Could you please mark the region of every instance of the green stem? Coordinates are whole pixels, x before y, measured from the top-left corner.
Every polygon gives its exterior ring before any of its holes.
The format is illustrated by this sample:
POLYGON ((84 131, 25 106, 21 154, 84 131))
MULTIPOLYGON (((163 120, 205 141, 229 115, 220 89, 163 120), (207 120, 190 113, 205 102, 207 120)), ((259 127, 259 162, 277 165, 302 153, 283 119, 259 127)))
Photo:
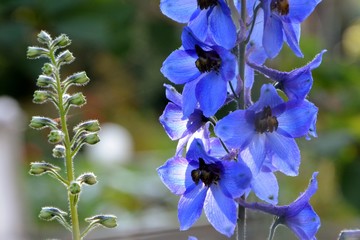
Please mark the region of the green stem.
MULTIPOLYGON (((73 160, 71 152, 71 143, 68 129, 67 124, 67 120, 66 115, 68 110, 64 108, 63 95, 64 97, 64 91, 61 84, 60 74, 59 71, 60 67, 57 63, 55 58, 53 49, 50 49, 50 55, 51 61, 55 69, 54 73, 56 82, 56 88, 58 95, 58 107, 60 119, 61 129, 64 134, 65 159, 65 164, 68 184, 74 180, 73 160)), ((77 205, 73 195, 68 192, 68 199, 70 210, 71 221, 72 231, 73 240, 80 240, 80 233, 79 222, 78 218, 77 205)))
POLYGON ((98 223, 97 222, 93 222, 88 225, 88 226, 81 235, 81 239, 85 237, 89 232, 98 226, 98 223))

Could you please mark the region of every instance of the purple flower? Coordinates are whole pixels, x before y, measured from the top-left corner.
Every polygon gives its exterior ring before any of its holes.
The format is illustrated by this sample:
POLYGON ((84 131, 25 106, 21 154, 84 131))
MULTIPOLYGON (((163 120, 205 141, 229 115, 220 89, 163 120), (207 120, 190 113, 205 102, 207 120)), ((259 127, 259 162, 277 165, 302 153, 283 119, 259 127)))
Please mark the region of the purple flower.
POLYGON ((285 92, 285 93, 289 99, 304 99, 309 92, 312 86, 313 80, 312 76, 311 71, 319 66, 322 60, 322 56, 327 50, 323 50, 317 55, 316 55, 314 59, 306 65, 300 68, 295 69, 290 72, 283 72, 273 69, 268 68, 265 66, 260 66, 256 64, 249 62, 248 63, 249 66, 273 80, 277 82, 277 88, 285 92))
POLYGON ((312 178, 306 191, 299 196, 294 202, 289 205, 283 206, 276 206, 268 204, 260 203, 248 203, 240 199, 239 204, 245 207, 250 209, 259 210, 267 213, 272 214, 278 217, 275 224, 281 224, 285 225, 293 231, 296 236, 300 239, 305 240, 314 240, 317 238, 315 236, 321 224, 320 219, 310 204, 310 199, 316 191, 318 186, 316 176, 317 178, 318 173, 316 172, 312 174, 312 178))
POLYGON ((237 37, 235 24, 232 21, 230 9, 224 0, 207 0, 203 1, 189 0, 183 0, 180 4, 178 0, 161 0, 160 7, 163 14, 176 21, 182 23, 188 23, 189 27, 197 37, 202 41, 209 39, 217 45, 221 46, 227 49, 231 49, 235 46, 236 38, 237 37))
POLYGON ((199 109, 203 111, 204 116, 209 117, 214 115, 222 106, 225 103, 227 95, 227 86, 228 82, 234 79, 236 72, 236 60, 234 55, 229 51, 219 46, 210 46, 196 39, 189 28, 185 27, 182 36, 182 48, 171 53, 169 57, 164 62, 161 71, 165 77, 175 84, 185 84, 183 91, 183 113, 186 118, 195 111, 199 102, 199 109))
POLYGON ((192 137, 195 132, 200 131, 204 131, 206 127, 205 124, 209 121, 205 116, 204 118, 202 111, 196 108, 193 113, 188 117, 183 116, 182 102, 183 102, 181 94, 178 93, 175 88, 168 84, 164 84, 166 91, 166 96, 171 102, 168 103, 163 113, 159 118, 160 122, 164 128, 171 140, 179 140, 178 145, 176 151, 177 154, 180 154, 187 142, 192 137))
POLYGON ((314 9, 321 0, 261 0, 264 11, 264 26, 263 45, 269 57, 273 58, 277 56, 282 47, 284 40, 298 57, 302 57, 303 55, 299 47, 300 31, 300 24, 312 13, 314 9))
POLYGON ((173 194, 181 195, 178 206, 178 217, 180 224, 180 230, 187 230, 197 221, 201 214, 203 209, 209 221, 218 232, 230 237, 233 233, 236 225, 237 217, 237 205, 234 199, 241 196, 249 185, 251 178, 251 173, 247 166, 241 161, 223 161, 210 156, 205 152, 203 144, 200 139, 195 139, 190 146, 185 158, 178 156, 173 157, 157 170, 160 177, 163 182, 173 194))
POLYGON ((261 89, 261 94, 259 100, 253 105, 245 110, 237 110, 226 116, 217 123, 215 129, 216 135, 230 148, 236 148, 241 150, 240 154, 251 170, 255 177, 261 169, 266 158, 269 158, 272 165, 285 174, 293 176, 298 174, 298 169, 300 162, 300 152, 294 138, 306 136, 314 122, 314 117, 317 113, 317 108, 311 102, 295 100, 284 102, 277 93, 275 88, 270 84, 264 84, 261 89))

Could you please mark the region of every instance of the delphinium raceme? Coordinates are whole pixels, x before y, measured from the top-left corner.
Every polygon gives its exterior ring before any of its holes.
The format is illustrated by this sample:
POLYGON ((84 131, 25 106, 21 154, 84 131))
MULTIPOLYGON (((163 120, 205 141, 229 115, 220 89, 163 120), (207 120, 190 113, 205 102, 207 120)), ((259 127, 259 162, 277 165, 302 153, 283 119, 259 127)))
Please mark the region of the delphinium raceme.
POLYGON ((288 72, 284 72, 264 66, 265 62, 278 56, 285 42, 297 57, 304 57, 299 45, 301 24, 313 11, 321 0, 187 0, 183 1, 169 0, 160 0, 160 8, 163 14, 176 21, 185 24, 181 36, 182 46, 167 57, 161 69, 162 74, 175 85, 183 85, 181 94, 173 85, 164 84, 169 102, 159 120, 171 140, 179 141, 174 156, 157 169, 159 176, 169 190, 180 197, 178 205, 178 218, 181 230, 187 230, 198 220, 203 210, 210 224, 219 232, 229 237, 235 235, 235 239, 246 239, 246 209, 256 210, 274 215, 274 221, 270 229, 269 239, 274 239, 276 227, 280 224, 287 226, 300 239, 314 239, 320 225, 320 219, 310 204, 310 199, 317 189, 317 172, 313 173, 308 189, 293 202, 284 206, 277 205, 279 188, 275 173, 279 172, 289 176, 298 176, 301 158, 296 139, 316 137, 316 123, 318 108, 307 98, 313 83, 312 70, 320 66, 325 49, 321 51, 308 64, 288 72), (270 81, 263 82, 260 89, 254 89, 255 73, 263 76, 270 81), (251 192, 258 198, 259 202, 249 202, 247 198, 251 192), (225 111, 219 112, 225 106, 234 108, 223 117, 225 111), (260 94, 258 100, 251 99, 254 91, 260 94))
POLYGON ((37 130, 49 129, 48 142, 54 145, 52 153, 54 158, 62 159, 63 161, 56 165, 44 161, 34 162, 31 163, 30 174, 36 176, 47 174, 56 179, 65 187, 65 194, 67 194, 69 208, 69 212, 60 209, 56 207, 50 206, 43 207, 40 212, 39 218, 48 221, 56 220, 72 233, 72 239, 75 240, 83 239, 89 232, 99 226, 108 228, 112 228, 117 226, 115 215, 97 215, 86 218, 87 226, 82 232, 80 228, 79 218, 77 209, 83 185, 93 185, 97 183, 97 179, 94 173, 88 172, 79 175, 75 172, 74 165, 74 158, 84 144, 93 145, 100 141, 98 134, 100 128, 98 120, 88 120, 80 123, 73 127, 73 134, 70 133, 68 125, 68 113, 70 108, 78 108, 82 106, 86 103, 85 97, 81 92, 69 93, 69 88, 73 86, 84 86, 90 81, 85 72, 77 72, 63 79, 60 77, 60 71, 63 66, 72 63, 75 59, 73 55, 69 50, 65 50, 72 42, 64 33, 53 39, 47 32, 41 31, 37 37, 38 42, 44 46, 32 46, 28 48, 27 57, 31 59, 44 58, 48 61, 42 66, 42 74, 38 77, 36 85, 42 89, 34 92, 33 102, 39 104, 50 102, 54 105, 58 113, 57 117, 33 116, 30 123, 30 127, 37 130), (63 172, 58 165, 63 165, 65 169, 63 172))

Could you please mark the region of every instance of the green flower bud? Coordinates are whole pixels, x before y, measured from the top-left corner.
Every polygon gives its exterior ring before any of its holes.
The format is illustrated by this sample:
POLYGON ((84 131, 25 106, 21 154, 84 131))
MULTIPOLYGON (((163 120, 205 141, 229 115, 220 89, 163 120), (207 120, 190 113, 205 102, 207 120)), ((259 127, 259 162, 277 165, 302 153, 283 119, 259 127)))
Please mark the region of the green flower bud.
POLYGON ((55 129, 57 130, 51 130, 48 136, 48 142, 52 144, 55 144, 61 142, 64 138, 64 134, 61 130, 55 129))
POLYGON ((52 44, 53 47, 56 47, 63 48, 70 45, 71 43, 71 41, 66 34, 61 34, 61 35, 55 38, 52 44))
POLYGON ((53 148, 52 153, 53 157, 58 158, 64 158, 65 156, 65 147, 62 145, 59 144, 57 145, 53 148))
POLYGON ((93 185, 97 183, 97 180, 95 175, 93 174, 95 173, 84 173, 78 177, 77 180, 81 184, 93 185))
POLYGON ((51 36, 47 32, 42 30, 37 36, 38 43, 39 42, 43 44, 47 44, 48 45, 52 40, 51 36))
POLYGON ((73 60, 74 62, 75 58, 72 53, 68 50, 66 50, 62 52, 57 56, 57 61, 60 65, 63 64, 70 64, 73 60))
POLYGON ((48 63, 45 63, 43 67, 42 68, 43 74, 49 76, 54 72, 54 68, 52 64, 48 63))
POLYGON ((36 90, 33 95, 33 102, 37 104, 42 104, 50 100, 52 100, 52 94, 48 91, 40 90, 36 90))
POLYGON ((87 83, 91 80, 87 77, 86 72, 82 71, 74 74, 68 77, 65 81, 66 84, 73 84, 79 86, 83 86, 87 84, 87 83))
POLYGON ((51 128, 52 129, 57 129, 57 127, 58 123, 50 118, 37 116, 33 116, 30 122, 29 126, 34 129, 39 130, 43 129, 47 127, 51 128))
POLYGON ((117 222, 116 221, 117 217, 113 215, 98 215, 88 218, 86 218, 85 221, 89 222, 92 224, 96 224, 96 223, 101 225, 107 228, 113 228, 117 226, 117 222))
POLYGON ((46 162, 34 162, 30 163, 31 167, 30 166, 29 174, 37 176, 41 175, 50 171, 54 171, 56 172, 61 170, 60 168, 56 166, 46 162))
POLYGON ((86 143, 90 145, 93 145, 99 142, 100 140, 100 139, 97 133, 87 133, 89 134, 84 134, 83 137, 83 141, 81 142, 86 143))
POLYGON ((94 132, 98 132, 100 129, 100 125, 98 121, 99 120, 90 120, 83 122, 78 124, 78 125, 74 127, 73 131, 76 132, 81 131, 94 132))
POLYGON ((35 59, 43 57, 48 57, 49 51, 49 50, 44 48, 33 46, 29 47, 28 46, 27 54, 27 58, 31 59, 35 59))
POLYGON ((68 189, 69 192, 74 195, 79 194, 81 190, 81 184, 77 181, 72 181, 69 186, 68 189))
POLYGON ((43 220, 50 221, 54 220, 56 218, 64 218, 62 217, 67 216, 67 213, 57 208, 53 207, 42 207, 41 212, 40 210, 39 218, 43 220))
POLYGON ((55 80, 51 77, 44 75, 40 75, 37 80, 36 86, 37 85, 39 87, 49 87, 54 86, 55 82, 55 80))
POLYGON ((76 93, 72 95, 67 99, 67 103, 70 105, 74 106, 78 106, 79 107, 85 104, 86 103, 86 99, 84 95, 80 92, 78 93, 76 93))

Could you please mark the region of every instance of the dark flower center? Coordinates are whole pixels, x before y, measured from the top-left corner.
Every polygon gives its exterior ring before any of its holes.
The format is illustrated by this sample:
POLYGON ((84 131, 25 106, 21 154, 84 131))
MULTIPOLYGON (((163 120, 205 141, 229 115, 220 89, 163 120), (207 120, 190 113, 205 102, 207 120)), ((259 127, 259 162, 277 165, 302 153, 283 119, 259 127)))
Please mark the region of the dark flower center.
POLYGON ((206 164, 204 160, 201 158, 199 158, 199 168, 194 170, 192 170, 191 175, 192 179, 195 183, 196 185, 198 184, 200 180, 207 186, 209 187, 212 183, 217 184, 220 179, 220 168, 215 164, 206 164))
POLYGON ((274 116, 272 116, 272 111, 270 107, 271 106, 265 106, 262 111, 257 114, 255 118, 255 130, 260 133, 269 132, 273 132, 274 130, 276 131, 278 127, 278 122, 276 117, 274 116))
POLYGON ((197 0, 197 3, 199 7, 201 10, 206 9, 207 9, 212 6, 214 6, 218 4, 218 0, 197 0))
POLYGON ((200 46, 196 44, 195 46, 195 50, 198 56, 198 58, 195 62, 195 64, 198 69, 201 73, 213 71, 213 70, 217 73, 218 73, 221 65, 221 59, 219 55, 216 51, 204 51, 200 46))
POLYGON ((281 15, 287 15, 289 12, 289 1, 287 0, 272 0, 270 6, 271 10, 274 11, 274 10, 278 12, 281 15))

